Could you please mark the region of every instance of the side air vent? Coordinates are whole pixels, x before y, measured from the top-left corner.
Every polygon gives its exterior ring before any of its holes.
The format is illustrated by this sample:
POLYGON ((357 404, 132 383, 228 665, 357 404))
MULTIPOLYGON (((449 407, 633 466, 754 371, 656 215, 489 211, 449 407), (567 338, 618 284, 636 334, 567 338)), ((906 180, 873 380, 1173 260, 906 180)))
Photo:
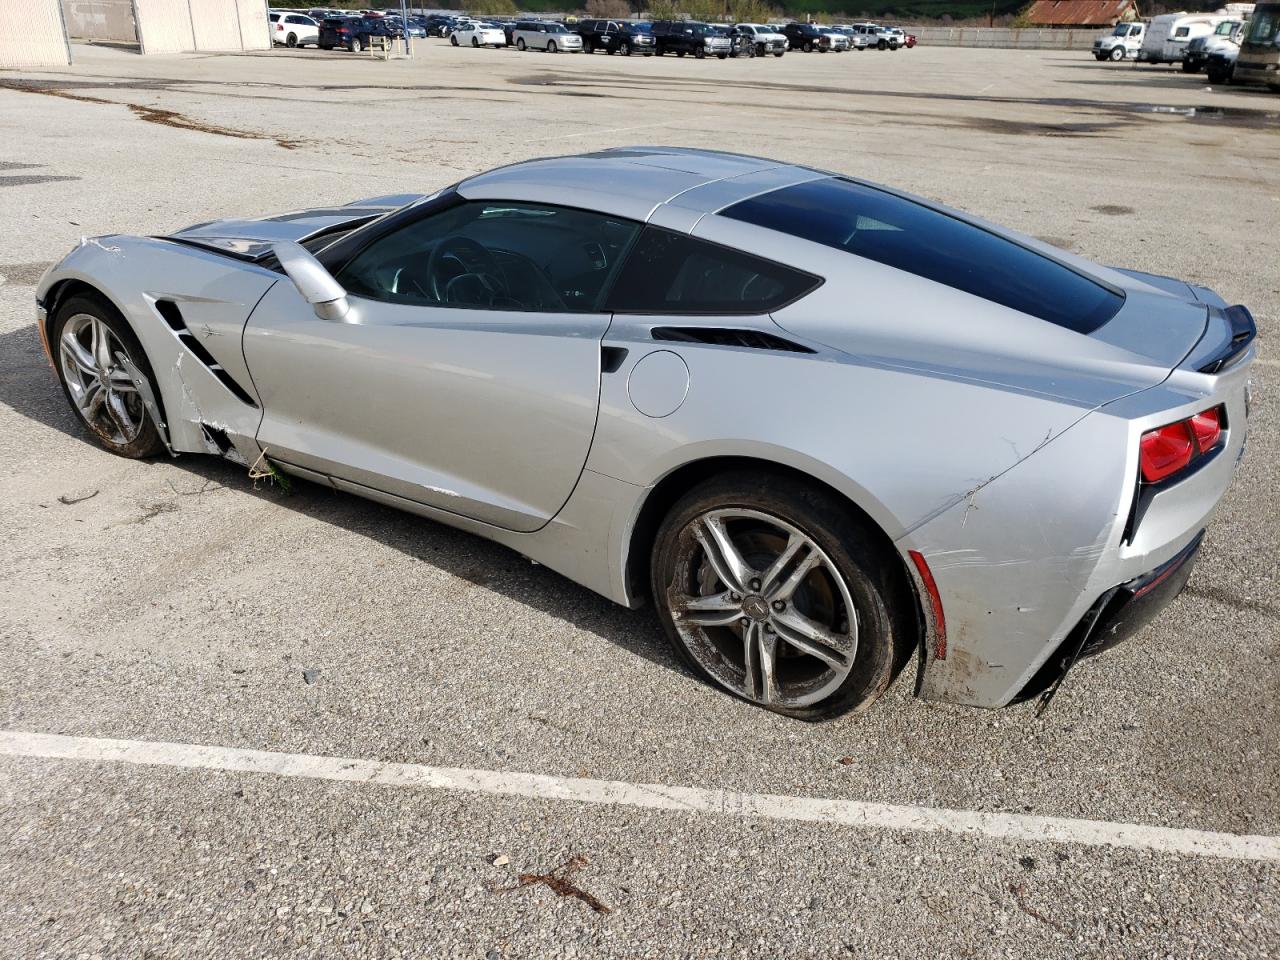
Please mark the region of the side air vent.
POLYGON ((257 407, 256 403, 250 395, 217 361, 187 327, 178 306, 174 301, 158 300, 155 305, 158 312, 186 349, 201 363, 241 402, 252 407, 257 407))
POLYGON ((656 327, 651 330, 652 339, 662 341, 688 342, 766 350, 811 354, 816 351, 773 334, 750 329, 695 327, 656 327))

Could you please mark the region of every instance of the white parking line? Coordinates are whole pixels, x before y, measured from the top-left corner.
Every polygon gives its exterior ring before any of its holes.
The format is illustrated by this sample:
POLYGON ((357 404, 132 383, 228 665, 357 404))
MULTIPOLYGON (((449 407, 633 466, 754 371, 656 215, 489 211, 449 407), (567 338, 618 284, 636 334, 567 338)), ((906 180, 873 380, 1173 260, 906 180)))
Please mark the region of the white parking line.
POLYGON ((92 738, 0 730, 0 756, 111 762, 293 777, 653 809, 684 813, 806 822, 895 831, 934 832, 991 839, 1084 844, 1207 858, 1280 862, 1280 837, 1246 835, 1088 820, 971 811, 854 801, 740 793, 731 791, 443 767, 188 744, 92 738))

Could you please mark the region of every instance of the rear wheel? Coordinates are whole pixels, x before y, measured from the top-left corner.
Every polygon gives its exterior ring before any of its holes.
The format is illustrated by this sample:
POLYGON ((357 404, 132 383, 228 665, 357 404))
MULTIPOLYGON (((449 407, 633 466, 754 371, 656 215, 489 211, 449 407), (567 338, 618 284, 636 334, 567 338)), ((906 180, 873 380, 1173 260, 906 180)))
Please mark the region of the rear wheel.
POLYGON ((358 38, 354 38, 350 41, 349 48, 352 53, 360 53, 364 49, 362 41, 358 38))
POLYGON ((516 44, 518 50, 522 52, 526 50, 526 44, 524 38, 518 38, 516 44))
POLYGON ((58 310, 50 330, 50 342, 56 346, 59 379, 74 410, 99 443, 109 451, 129 458, 142 458, 161 453, 163 446, 158 430, 146 410, 139 384, 130 372, 130 366, 146 379, 147 387, 155 397, 154 377, 140 343, 121 315, 110 304, 96 296, 82 295, 70 298, 58 310))
POLYGON ((286 46, 292 48, 297 46, 297 35, 294 33, 289 33, 286 39, 286 46))
POLYGON ((477 38, 473 36, 472 41, 471 39, 471 44, 473 48, 477 48, 480 46, 479 42, 477 38))
POLYGON ((911 607, 895 569, 898 561, 875 533, 833 494, 790 477, 733 474, 710 479, 691 490, 673 507, 657 533, 651 564, 651 586, 664 628, 677 651, 700 675, 736 695, 778 713, 814 721, 867 707, 886 690, 914 649, 911 607))
POLYGON ((450 36, 451 45, 455 47, 459 46, 459 42, 456 36, 450 36))

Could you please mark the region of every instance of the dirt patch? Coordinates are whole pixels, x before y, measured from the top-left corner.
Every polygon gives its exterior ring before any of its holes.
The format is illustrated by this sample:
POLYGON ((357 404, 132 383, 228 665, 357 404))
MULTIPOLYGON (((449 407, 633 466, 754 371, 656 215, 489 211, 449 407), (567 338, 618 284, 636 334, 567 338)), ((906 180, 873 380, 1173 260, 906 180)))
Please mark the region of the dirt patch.
POLYGON ((1096 212, 1109 216, 1121 216, 1134 214, 1136 212, 1134 208, 1126 205, 1104 204, 1091 207, 1090 209, 1096 212))
POLYGON ((0 176, 0 187, 21 186, 51 182, 74 181, 82 178, 71 176, 37 175, 0 176))
MULTIPOLYGON (((31 262, 26 263, 0 264, 0 280, 11 284, 28 285, 35 285, 52 262, 31 262)), ((72 177, 53 177, 44 179, 65 180, 80 179, 72 177)), ((1 185, 8 178, 0 178, 1 185)))
POLYGON ((282 148, 292 150, 301 145, 304 141, 277 137, 269 134, 221 126, 196 120, 172 110, 112 100, 100 97, 76 93, 64 88, 40 83, 23 81, 0 81, 0 86, 22 92, 35 93, 83 102, 126 107, 136 116, 144 121, 181 129, 190 130, 239 139, 272 141, 282 148))

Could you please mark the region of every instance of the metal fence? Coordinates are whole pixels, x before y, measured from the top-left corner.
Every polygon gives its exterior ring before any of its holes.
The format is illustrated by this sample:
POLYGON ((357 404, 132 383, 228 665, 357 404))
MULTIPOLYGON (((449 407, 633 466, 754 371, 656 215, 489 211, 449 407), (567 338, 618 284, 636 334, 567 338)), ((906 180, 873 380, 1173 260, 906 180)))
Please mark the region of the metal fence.
POLYGON ((132 0, 61 0, 68 34, 72 39, 111 41, 135 43, 137 39, 132 0))
MULTIPOLYGON (((14 68, 65 65, 70 62, 70 49, 67 39, 59 0, 15 0, 11 16, 6 17, 4 28, 0 30, 0 68, 14 68)), ((10 12, 8 5, 3 5, 0 10, 10 12)))
POLYGON ((995 48, 1081 50, 1091 49, 1094 40, 1103 32, 1102 28, 1067 29, 918 26, 903 28, 917 36, 921 45, 995 48))

